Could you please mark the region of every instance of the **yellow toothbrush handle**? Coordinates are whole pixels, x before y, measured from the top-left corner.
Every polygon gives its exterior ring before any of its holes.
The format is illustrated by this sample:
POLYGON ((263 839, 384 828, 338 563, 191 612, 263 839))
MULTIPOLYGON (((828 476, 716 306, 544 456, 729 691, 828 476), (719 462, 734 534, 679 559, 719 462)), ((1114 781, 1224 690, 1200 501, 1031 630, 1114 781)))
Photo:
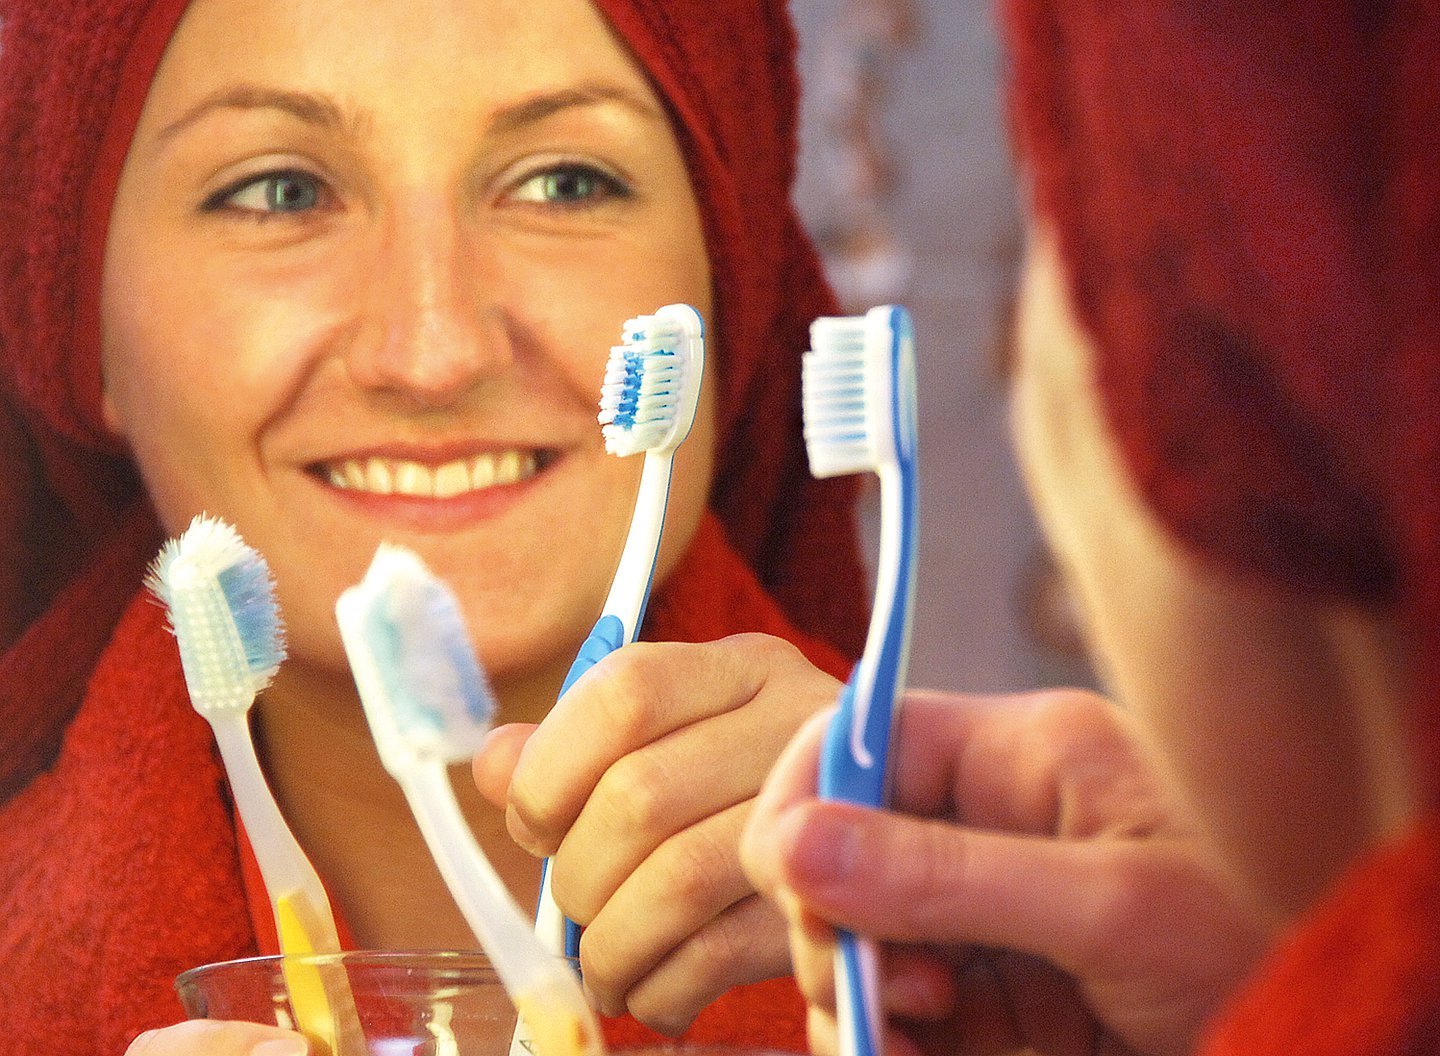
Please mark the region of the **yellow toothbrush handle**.
POLYGON ((586 1009, 579 1013, 567 1006, 568 1002, 552 995, 530 993, 512 994, 520 1022, 509 1054, 516 1056, 517 1048, 532 1056, 605 1056, 604 1042, 590 1013, 586 1009))
POLYGON ((301 892, 293 891, 277 897, 274 908, 280 946, 284 955, 283 972, 298 1030, 310 1041, 314 1056, 342 1056, 344 1051, 340 1045, 342 1022, 359 1037, 358 1017, 340 964, 328 973, 316 964, 291 962, 288 956, 335 952, 328 949, 317 949, 315 921, 307 919, 312 908, 301 892))

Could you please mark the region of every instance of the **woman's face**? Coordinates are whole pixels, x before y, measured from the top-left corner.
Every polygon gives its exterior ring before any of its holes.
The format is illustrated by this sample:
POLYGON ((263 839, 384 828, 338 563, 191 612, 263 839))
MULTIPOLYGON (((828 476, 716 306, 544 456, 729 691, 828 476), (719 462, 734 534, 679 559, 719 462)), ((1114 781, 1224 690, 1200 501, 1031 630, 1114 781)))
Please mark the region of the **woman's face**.
POLYGON ((1389 820, 1366 755, 1377 729, 1367 727, 1368 699, 1383 699, 1383 691, 1356 691, 1373 642, 1386 640, 1354 614, 1326 603, 1230 578, 1181 549, 1137 494, 1110 436, 1092 378, 1093 345, 1074 317, 1060 258, 1043 228, 1032 239, 1018 307, 1012 417, 1017 446, 1036 512, 1082 611, 1093 652, 1118 700, 1138 713, 1183 800, 1194 810, 1220 859, 1264 909, 1283 917, 1305 905, 1389 820))
MULTIPOLYGON (((145 104, 114 201, 102 290, 106 420, 131 446, 165 528, 175 533, 202 509, 232 521, 273 567, 295 660, 343 671, 332 605, 361 576, 382 539, 411 546, 461 594, 474 635, 498 683, 565 666, 602 605, 627 527, 642 459, 606 455, 595 415, 604 363, 627 318, 681 300, 709 317, 711 281, 699 214, 676 139, 653 89, 594 9, 582 0, 194 0, 169 46, 145 104)), ((677 460, 661 576, 691 537, 706 499, 713 457, 713 408, 708 397, 677 460)))

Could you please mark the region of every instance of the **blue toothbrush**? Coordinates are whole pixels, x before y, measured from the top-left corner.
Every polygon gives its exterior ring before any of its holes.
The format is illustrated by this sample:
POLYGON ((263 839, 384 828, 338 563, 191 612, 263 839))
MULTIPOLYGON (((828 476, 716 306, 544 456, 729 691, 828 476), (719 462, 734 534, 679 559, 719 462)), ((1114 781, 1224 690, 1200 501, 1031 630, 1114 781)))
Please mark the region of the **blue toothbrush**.
MULTIPOLYGON (((621 457, 644 452, 645 460, 626 542, 600 617, 580 649, 562 684, 561 697, 586 670, 611 652, 635 640, 644 617, 664 523, 674 453, 690 432, 697 409, 704 368, 704 337, 702 316, 688 304, 672 304, 626 322, 621 344, 611 349, 601 390, 599 419, 607 451, 621 457)), ((553 951, 578 958, 580 928, 557 909, 551 886, 551 862, 545 860, 535 930, 553 951)))
MULTIPOLYGON (((819 477, 874 471, 880 482, 881 516, 876 590, 864 652, 838 700, 838 711, 827 732, 820 761, 819 792, 822 798, 879 807, 885 805, 888 793, 887 766, 891 733, 908 661, 918 527, 916 392, 912 323, 904 308, 882 305, 859 317, 818 318, 811 326, 811 347, 803 362, 803 401, 806 445, 812 475, 819 477)), ((879 1001, 876 953, 874 942, 841 929, 836 950, 836 996, 841 1056, 880 1056, 884 1018, 879 1001)))

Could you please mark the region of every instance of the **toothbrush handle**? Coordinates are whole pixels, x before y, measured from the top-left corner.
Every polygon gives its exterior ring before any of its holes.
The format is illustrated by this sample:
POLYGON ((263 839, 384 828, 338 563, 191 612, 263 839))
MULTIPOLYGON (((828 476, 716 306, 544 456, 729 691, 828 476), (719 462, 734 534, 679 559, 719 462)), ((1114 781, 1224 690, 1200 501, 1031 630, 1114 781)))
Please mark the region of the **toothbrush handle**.
MULTIPOLYGON (((838 709, 826 733, 819 772, 819 795, 825 799, 846 801, 868 806, 882 806, 885 796, 885 757, 889 736, 877 736, 876 721, 889 719, 890 701, 883 698, 885 683, 875 684, 863 660, 855 669, 838 697, 838 709)), ((834 959, 838 1037, 841 1056, 881 1056, 881 1040, 885 1016, 879 1000, 877 951, 873 940, 839 928, 834 959)))
MULTIPOLYGON (((552 863, 549 857, 542 862, 542 880, 536 916, 536 931, 552 952, 575 958, 579 957, 580 926, 563 915, 555 902, 551 885, 552 863)), ((565 678, 560 693, 561 698, 577 680, 597 662, 626 643, 629 639, 624 623, 617 615, 605 614, 599 619, 581 647, 565 678)))
POLYGON ((879 998, 877 949, 873 940, 842 929, 836 929, 837 945, 834 957, 839 1056, 881 1056, 883 1050, 881 1032, 884 1017, 879 998))
POLYGON ((247 716, 241 712, 207 713, 242 823, 260 869, 273 908, 283 895, 304 906, 303 914, 311 953, 338 953, 340 945, 331 907, 321 880, 286 823, 261 770, 249 730, 247 716))

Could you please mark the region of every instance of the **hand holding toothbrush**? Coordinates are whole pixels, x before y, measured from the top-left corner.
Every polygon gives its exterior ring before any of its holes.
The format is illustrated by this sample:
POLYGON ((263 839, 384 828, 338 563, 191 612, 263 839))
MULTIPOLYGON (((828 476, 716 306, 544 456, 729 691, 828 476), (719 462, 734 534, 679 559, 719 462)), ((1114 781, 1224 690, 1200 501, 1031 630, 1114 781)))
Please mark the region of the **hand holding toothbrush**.
POLYGON ((824 1056, 838 1053, 832 927, 846 927, 884 941, 882 985, 888 1021, 885 1050, 895 1056, 1032 1050, 1056 1056, 1189 1053, 1209 1015, 1251 970, 1270 942, 1272 925, 1235 897, 1187 812, 1172 794, 1131 714, 1087 691, 1066 689, 993 696, 908 692, 892 756, 895 778, 889 810, 818 800, 815 785, 828 716, 808 725, 782 755, 757 801, 741 845, 747 872, 789 915, 797 978, 810 1004, 811 1048, 824 1056))
POLYGON ((745 633, 704 645, 639 642, 601 660, 565 694, 540 727, 514 725, 496 729, 476 759, 476 780, 485 796, 506 808, 511 834, 534 855, 553 854, 561 904, 586 926, 582 951, 587 989, 606 1013, 629 1012, 646 1024, 669 1034, 683 1030, 703 1007, 732 985, 789 973, 784 919, 740 871, 738 835, 771 763, 804 720, 834 702, 839 683, 810 665, 796 647, 779 638, 745 633))

